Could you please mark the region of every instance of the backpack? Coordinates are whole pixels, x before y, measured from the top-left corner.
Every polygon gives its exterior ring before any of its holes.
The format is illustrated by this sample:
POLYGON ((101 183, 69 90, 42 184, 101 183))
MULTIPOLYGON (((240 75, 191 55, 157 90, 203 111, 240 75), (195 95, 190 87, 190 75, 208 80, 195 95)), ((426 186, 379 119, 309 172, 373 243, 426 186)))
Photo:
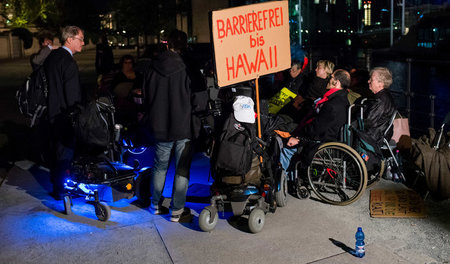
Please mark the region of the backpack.
POLYGON ((46 113, 47 107, 48 84, 43 65, 39 65, 26 79, 23 85, 19 87, 16 93, 16 98, 18 102, 19 109, 22 114, 30 120, 29 126, 33 127, 40 118, 46 113))
MULTIPOLYGON (((245 125, 237 121, 231 113, 225 122, 219 137, 216 141, 214 152, 211 158, 211 166, 214 177, 219 178, 225 183, 235 184, 243 182, 247 182, 248 174, 252 167, 252 162, 255 157, 253 149, 253 145, 256 142, 255 137, 256 132, 253 126, 245 125)), ((253 167, 259 167, 259 160, 257 159, 253 167)))
POLYGON ((90 102, 83 106, 79 105, 78 104, 77 109, 73 115, 73 121, 75 134, 78 142, 85 145, 106 148, 110 142, 112 137, 111 127, 113 122, 112 118, 114 111, 114 107, 110 101, 95 100, 90 102))

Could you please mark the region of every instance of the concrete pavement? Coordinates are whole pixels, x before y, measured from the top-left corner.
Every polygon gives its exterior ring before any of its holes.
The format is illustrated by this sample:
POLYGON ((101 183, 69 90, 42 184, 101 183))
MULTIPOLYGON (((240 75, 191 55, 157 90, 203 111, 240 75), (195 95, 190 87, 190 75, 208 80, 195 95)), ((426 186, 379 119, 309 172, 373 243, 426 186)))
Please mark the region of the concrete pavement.
MULTIPOLYGON (((277 209, 274 214, 268 213, 263 231, 257 234, 248 233, 245 219, 231 219, 221 216, 215 230, 209 233, 201 232, 198 226, 198 215, 206 204, 188 202, 187 206, 191 208, 194 217, 192 222, 173 223, 168 220, 168 216, 155 216, 150 214, 146 208, 141 208, 135 199, 120 201, 112 204, 112 216, 108 222, 98 222, 92 205, 84 202, 83 198, 74 199, 73 215, 65 215, 62 201, 56 201, 47 194, 49 189, 48 174, 44 167, 30 166, 25 162, 18 162, 16 167, 1 171, 2 181, 0 192, 0 263, 184 263, 418 263, 447 263, 450 259, 450 227, 449 222, 450 210, 449 201, 434 201, 430 199, 425 201, 428 209, 428 217, 423 219, 370 218, 369 213, 369 191, 365 192, 362 198, 353 204, 342 207, 324 204, 314 199, 300 200, 291 196, 286 207, 277 209), (354 235, 358 226, 362 226, 366 236, 366 256, 361 259, 354 257, 346 251, 354 247, 354 235)), ((206 190, 207 175, 196 173, 193 177, 193 187, 202 187, 206 190)), ((372 188, 391 189, 406 188, 402 185, 383 180, 372 188)), ((204 167, 205 156, 197 155, 194 161, 194 167, 204 167)))
MULTIPOLYGON (((438 201, 429 198, 424 202, 429 213, 426 219, 371 218, 369 214, 369 191, 365 192, 362 198, 353 204, 343 207, 328 205, 314 199, 300 200, 290 196, 287 207, 277 209, 276 214, 267 213, 265 227, 261 233, 252 234, 247 231, 245 220, 228 219, 226 215, 221 217, 215 230, 210 233, 200 232, 198 225, 198 215, 206 204, 189 202, 188 206, 194 215, 193 221, 189 223, 170 223, 167 216, 152 216, 146 208, 141 208, 135 199, 125 200, 112 204, 112 216, 108 222, 97 221, 93 206, 78 198, 74 200, 73 215, 65 215, 62 201, 54 201, 47 193, 50 189, 48 171, 44 168, 21 161, 27 158, 28 138, 23 126, 24 121, 18 112, 14 98, 15 87, 20 84, 29 72, 28 59, 1 61, 0 82, 0 103, 0 149, 6 146, 8 151, 0 151, 0 161, 9 161, 0 165, 0 263, 157 263, 418 263, 450 263, 450 200, 438 201), (366 236, 366 256, 362 259, 356 258, 345 251, 354 247, 354 235, 358 226, 362 226, 366 236)), ((208 189, 207 159, 198 154, 194 160, 191 184, 204 192, 208 189)), ((93 59, 96 51, 86 51, 77 55, 83 82, 87 85, 93 85, 93 59)), ((372 188, 384 189, 407 188, 403 185, 383 180, 372 188)), ((170 195, 166 189, 166 197, 170 195)))

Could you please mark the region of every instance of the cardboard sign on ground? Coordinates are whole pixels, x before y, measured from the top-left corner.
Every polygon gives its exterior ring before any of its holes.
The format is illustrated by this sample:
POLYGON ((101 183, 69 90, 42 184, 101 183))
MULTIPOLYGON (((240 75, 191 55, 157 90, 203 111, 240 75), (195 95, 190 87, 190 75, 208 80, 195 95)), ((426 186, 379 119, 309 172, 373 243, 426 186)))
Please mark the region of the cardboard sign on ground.
POLYGON ((212 12, 212 28, 218 85, 221 87, 253 79, 263 75, 284 70, 290 67, 291 60, 290 55, 289 22, 288 1, 271 1, 265 3, 249 5, 221 10, 212 12))
POLYGON ((372 217, 389 218, 406 218, 410 217, 421 218, 426 216, 424 204, 422 199, 419 194, 414 191, 410 190, 371 190, 370 197, 370 213, 372 217))

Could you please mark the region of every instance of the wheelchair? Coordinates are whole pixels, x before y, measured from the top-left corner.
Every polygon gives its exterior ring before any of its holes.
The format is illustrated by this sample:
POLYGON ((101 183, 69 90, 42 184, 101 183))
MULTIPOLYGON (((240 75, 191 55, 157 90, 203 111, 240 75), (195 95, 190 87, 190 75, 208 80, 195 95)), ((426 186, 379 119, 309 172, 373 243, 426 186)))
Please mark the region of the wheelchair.
MULTIPOLYGON (((108 97, 101 97, 94 102, 99 114, 106 125, 101 128, 96 128, 99 130, 103 129, 108 139, 106 145, 96 145, 90 142, 84 142, 80 139, 77 146, 79 153, 72 163, 71 168, 67 173, 67 177, 64 182, 64 186, 65 194, 63 198, 64 206, 64 212, 67 216, 72 214, 73 201, 73 197, 85 197, 85 201, 93 205, 95 209, 95 214, 100 221, 107 221, 111 216, 111 208, 107 202, 115 202, 122 199, 129 199, 146 187, 143 182, 138 180, 140 171, 138 171, 139 164, 136 159, 132 167, 122 163, 125 146, 121 145, 121 140, 122 125, 116 123, 114 115, 115 109, 108 97)), ((78 127, 78 129, 95 130, 91 127, 78 127)))
POLYGON ((387 166, 397 173, 402 180, 404 180, 404 176, 401 169, 401 165, 394 150, 396 146, 393 141, 387 138, 390 130, 393 126, 394 119, 399 115, 397 111, 392 115, 389 125, 384 134, 383 145, 380 147, 383 153, 378 169, 368 172, 366 164, 366 153, 356 150, 355 143, 355 137, 357 137, 357 133, 353 133, 355 129, 352 125, 351 113, 354 106, 360 106, 360 120, 363 117, 362 100, 361 105, 351 105, 348 110, 348 121, 341 130, 341 142, 329 142, 321 144, 313 156, 312 161, 306 169, 301 167, 301 162, 296 162, 293 178, 295 192, 298 198, 305 199, 310 197, 310 189, 321 200, 329 204, 342 206, 350 204, 358 200, 362 195, 367 187, 370 186, 380 180, 387 166))

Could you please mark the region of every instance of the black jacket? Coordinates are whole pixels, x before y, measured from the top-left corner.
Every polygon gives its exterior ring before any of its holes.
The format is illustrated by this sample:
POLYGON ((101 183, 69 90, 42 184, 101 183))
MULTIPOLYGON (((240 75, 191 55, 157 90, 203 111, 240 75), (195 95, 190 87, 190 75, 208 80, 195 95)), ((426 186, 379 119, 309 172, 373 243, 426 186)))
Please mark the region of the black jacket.
POLYGON ((51 52, 46 59, 44 63, 44 68, 48 83, 48 116, 51 124, 57 116, 61 114, 67 114, 75 104, 82 102, 82 93, 80 83, 79 72, 77 64, 69 52, 61 47, 51 52))
POLYGON ((347 117, 347 111, 349 104, 347 97, 348 92, 345 90, 340 90, 328 96, 328 101, 324 102, 321 107, 319 113, 315 114, 313 121, 302 128, 298 127, 292 134, 293 136, 297 136, 321 142, 321 143, 317 143, 301 141, 300 143, 303 147, 300 153, 300 159, 304 166, 308 166, 311 162, 314 154, 322 143, 329 142, 339 141, 341 128, 346 123, 347 117))
POLYGON ((340 137, 340 128, 346 123, 347 117, 347 111, 349 104, 347 97, 347 90, 340 90, 328 96, 328 101, 324 102, 320 109, 319 113, 316 114, 312 122, 304 127, 295 130, 292 134, 295 136, 299 136, 318 141, 323 142, 338 141, 340 137))
MULTIPOLYGON (((367 107, 364 111, 364 133, 380 145, 382 144, 384 134, 389 124, 390 120, 396 109, 391 93, 388 89, 383 89, 373 96, 373 98, 368 100, 367 107)), ((392 134, 388 135, 389 139, 392 134)))
POLYGON ((191 99, 190 80, 187 74, 185 65, 182 58, 176 53, 169 50, 161 54, 152 64, 149 70, 145 73, 143 88, 144 96, 145 114, 144 121, 145 125, 158 141, 172 141, 190 138, 192 137, 191 130, 191 99))
POLYGON ((327 85, 330 79, 329 77, 324 79, 321 78, 316 76, 315 72, 311 72, 307 77, 305 77, 303 82, 300 88, 299 89, 299 94, 304 98, 310 98, 314 100, 318 98, 323 96, 326 91, 327 85))
POLYGON ((303 83, 304 83, 305 75, 302 71, 296 78, 292 78, 289 76, 290 77, 290 81, 285 84, 284 87, 286 87, 291 91, 296 94, 300 93, 299 92, 299 90, 303 83))

